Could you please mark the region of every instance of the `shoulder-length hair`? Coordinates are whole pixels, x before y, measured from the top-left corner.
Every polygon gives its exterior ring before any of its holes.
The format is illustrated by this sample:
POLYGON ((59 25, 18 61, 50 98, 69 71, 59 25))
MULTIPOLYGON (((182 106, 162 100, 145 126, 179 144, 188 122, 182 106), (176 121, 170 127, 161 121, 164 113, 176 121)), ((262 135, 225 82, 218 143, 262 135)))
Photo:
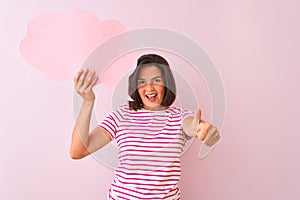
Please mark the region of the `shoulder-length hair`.
POLYGON ((167 107, 169 107, 174 101, 176 97, 176 88, 175 81, 168 62, 162 57, 158 55, 154 54, 148 54, 141 56, 137 61, 137 65, 134 71, 129 77, 128 92, 129 96, 133 99, 133 101, 129 101, 129 108, 135 110, 135 111, 139 109, 143 108, 143 103, 141 97, 139 96, 138 89, 138 80, 140 72, 143 67, 150 66, 155 66, 159 68, 161 72, 164 83, 164 96, 161 105, 167 107))

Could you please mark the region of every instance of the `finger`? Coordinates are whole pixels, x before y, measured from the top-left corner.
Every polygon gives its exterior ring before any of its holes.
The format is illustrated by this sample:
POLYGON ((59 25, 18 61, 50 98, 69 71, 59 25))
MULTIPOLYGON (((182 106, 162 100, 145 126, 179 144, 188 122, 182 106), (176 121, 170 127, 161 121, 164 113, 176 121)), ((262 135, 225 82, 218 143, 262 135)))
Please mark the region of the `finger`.
POLYGON ((207 129, 208 129, 206 126, 202 126, 199 131, 197 135, 199 140, 203 141, 205 139, 208 132, 207 129))
POLYGON ((96 74, 94 77, 94 78, 91 83, 87 89, 89 90, 93 90, 92 89, 97 83, 99 78, 96 74))
POLYGON ((79 70, 74 77, 74 80, 73 78, 75 85, 78 83, 78 80, 83 71, 81 70, 79 70))
POLYGON ((89 70, 87 67, 86 70, 85 68, 79 78, 78 85, 78 86, 82 86, 84 83, 89 70))
POLYGON ((195 114, 194 119, 198 121, 202 120, 201 119, 201 111, 198 107, 195 111, 195 114))
POLYGON ((88 68, 80 70, 81 71, 78 76, 77 81, 75 85, 75 88, 77 92, 83 91, 82 90, 82 86, 83 86, 86 75, 88 72, 88 68))
POLYGON ((214 145, 220 138, 220 136, 218 130, 215 128, 214 128, 210 130, 207 136, 203 142, 205 145, 210 146, 214 145))
POLYGON ((201 119, 199 126, 198 125, 199 133, 199 140, 203 141, 207 136, 213 128, 215 126, 213 126, 209 123, 205 121, 202 121, 201 119))
POLYGON ((203 141, 203 145, 204 143, 205 145, 210 147, 216 144, 216 143, 219 139, 221 137, 215 137, 217 138, 213 138, 209 140, 205 141, 203 141))
POLYGON ((211 129, 209 130, 208 131, 207 136, 204 138, 203 143, 207 145, 211 144, 214 138, 213 135, 215 131, 216 130, 211 129))
POLYGON ((89 87, 90 85, 93 79, 94 79, 95 71, 92 71, 91 73, 86 76, 84 83, 82 87, 84 89, 90 88, 89 87))
POLYGON ((198 107, 195 111, 194 117, 192 122, 192 126, 195 131, 198 132, 198 126, 200 122, 201 118, 201 111, 198 107))

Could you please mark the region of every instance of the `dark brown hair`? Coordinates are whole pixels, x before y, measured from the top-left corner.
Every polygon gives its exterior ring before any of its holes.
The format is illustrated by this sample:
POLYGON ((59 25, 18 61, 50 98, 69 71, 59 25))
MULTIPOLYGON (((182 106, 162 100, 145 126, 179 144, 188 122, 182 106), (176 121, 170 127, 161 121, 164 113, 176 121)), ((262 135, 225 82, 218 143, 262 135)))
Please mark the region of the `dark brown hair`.
POLYGON ((176 97, 176 87, 174 78, 168 63, 164 58, 158 55, 154 54, 148 54, 141 56, 137 61, 137 65, 134 71, 129 77, 128 92, 129 96, 133 99, 133 101, 129 101, 129 108, 135 110, 135 111, 142 108, 143 104, 142 100, 139 95, 138 90, 138 85, 137 83, 138 77, 142 68, 146 66, 155 66, 159 68, 161 72, 164 83, 164 95, 163 100, 161 104, 163 106, 169 107, 174 101, 176 97))

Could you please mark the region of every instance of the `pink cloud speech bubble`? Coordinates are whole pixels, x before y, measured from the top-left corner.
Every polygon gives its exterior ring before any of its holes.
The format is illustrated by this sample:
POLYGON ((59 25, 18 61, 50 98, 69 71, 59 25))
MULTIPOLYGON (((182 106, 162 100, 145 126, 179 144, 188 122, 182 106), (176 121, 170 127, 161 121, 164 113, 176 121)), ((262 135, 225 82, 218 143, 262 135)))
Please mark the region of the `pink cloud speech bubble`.
POLYGON ((106 20, 102 21, 94 15, 88 12, 79 10, 66 13, 48 13, 37 17, 29 23, 26 37, 23 38, 19 46, 22 57, 32 66, 41 72, 45 72, 50 79, 58 81, 62 81, 71 80, 76 72, 81 66, 90 53, 100 44, 106 40, 126 30, 126 29, 120 22, 113 20, 106 20))

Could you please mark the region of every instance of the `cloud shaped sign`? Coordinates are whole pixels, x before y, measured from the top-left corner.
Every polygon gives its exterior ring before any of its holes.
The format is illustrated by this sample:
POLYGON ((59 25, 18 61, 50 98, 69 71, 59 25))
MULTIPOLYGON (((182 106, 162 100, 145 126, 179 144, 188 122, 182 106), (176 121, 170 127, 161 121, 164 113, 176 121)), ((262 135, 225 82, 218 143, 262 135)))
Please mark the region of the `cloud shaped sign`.
POLYGON ((125 26, 114 20, 101 20, 94 15, 88 12, 79 10, 66 13, 50 13, 39 16, 32 20, 28 26, 26 37, 23 38, 20 44, 20 51, 23 58, 32 66, 41 72, 45 72, 50 79, 60 81, 72 80, 75 73, 81 66, 90 53, 100 44, 113 36, 126 30, 125 26))

